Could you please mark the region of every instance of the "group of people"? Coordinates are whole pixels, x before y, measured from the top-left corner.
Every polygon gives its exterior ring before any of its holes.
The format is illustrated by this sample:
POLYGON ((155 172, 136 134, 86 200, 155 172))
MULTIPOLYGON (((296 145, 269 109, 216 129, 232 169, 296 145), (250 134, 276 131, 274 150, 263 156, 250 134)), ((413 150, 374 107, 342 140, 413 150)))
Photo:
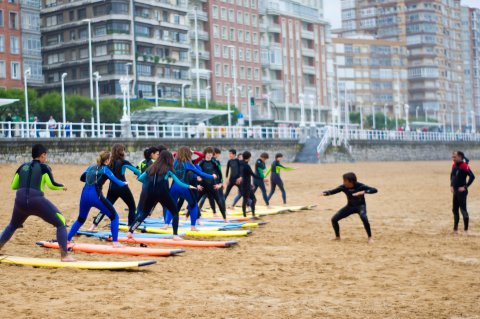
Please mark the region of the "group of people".
MULTIPOLYGON (((229 160, 227 164, 225 186, 219 157, 221 153, 219 149, 208 147, 202 152, 195 152, 183 145, 174 154, 161 145, 144 150, 145 159, 136 166, 125 159, 125 146, 116 143, 110 151, 101 152, 97 158, 96 164, 89 166, 79 178, 84 184, 80 200, 79 215, 67 234, 65 219, 57 207, 44 197, 45 185, 53 190, 68 190, 64 185, 56 182, 49 167, 46 163, 48 151, 42 144, 35 144, 32 148, 32 161, 22 165, 17 169, 10 188, 17 190, 11 221, 0 236, 0 250, 31 214, 37 216, 56 227, 62 261, 74 261, 68 252, 67 245, 86 221, 90 210, 94 207, 100 211, 93 221, 90 230, 94 230, 106 214, 110 220, 113 247, 123 246, 118 242, 119 216, 113 205, 120 197, 128 207, 128 237, 132 238, 135 231, 152 212, 158 203, 162 205, 166 229, 171 223, 175 240, 183 240, 178 235, 179 211, 186 200, 192 230, 196 231, 197 220, 201 217, 201 208, 207 198, 215 216, 217 205, 224 220, 227 221, 226 206, 226 199, 235 186, 239 193, 232 203, 232 206, 241 199, 243 215, 247 216, 247 208, 250 207, 251 213, 255 218, 256 190, 260 188, 265 203, 268 207, 277 186, 281 189, 283 202, 286 203, 286 194, 280 174, 282 169, 290 170, 281 164, 283 154, 276 154, 270 169, 265 168, 269 157, 267 153, 262 153, 256 162, 254 171, 249 164, 252 155, 248 150, 238 155, 235 149, 229 150, 229 160), (137 206, 125 176, 127 169, 134 173, 143 185, 137 206), (101 189, 108 179, 110 181, 106 197, 101 189), (271 185, 270 192, 267 196, 266 185, 269 181, 271 185), (270 181, 266 178, 271 173, 270 181), (226 193, 222 192, 226 185, 226 193)), ((367 233, 369 242, 373 241, 372 234, 367 214, 365 195, 377 193, 377 189, 358 182, 355 173, 345 173, 343 177, 343 184, 334 189, 322 192, 320 196, 328 196, 343 192, 347 197, 347 204, 330 219, 335 232, 335 240, 340 240, 340 232, 339 221, 353 214, 359 214, 367 233)), ((468 234, 469 220, 467 209, 468 189, 475 178, 462 151, 454 151, 452 157, 453 163, 450 180, 453 197, 454 234, 458 233, 460 211, 464 222, 464 233, 468 234)))
POLYGON ((128 207, 128 237, 132 237, 135 231, 152 212, 158 203, 162 206, 166 228, 172 225, 174 240, 183 240, 178 235, 179 211, 186 201, 192 230, 197 231, 197 222, 201 215, 201 208, 207 199, 215 216, 219 208, 223 220, 227 222, 226 199, 235 186, 238 190, 238 194, 231 206, 241 199, 243 213, 245 217, 249 208, 254 218, 256 201, 255 192, 259 187, 268 207, 277 186, 281 189, 284 204, 286 201, 286 194, 280 174, 281 169, 290 170, 281 164, 283 154, 276 154, 271 170, 266 168, 267 153, 262 153, 253 171, 249 164, 252 155, 249 150, 237 155, 236 150, 230 150, 226 176, 228 180, 226 185, 227 192, 223 193, 224 183, 222 169, 219 158, 221 153, 220 149, 208 147, 202 152, 192 151, 189 147, 183 146, 173 153, 162 145, 147 148, 144 152, 144 159, 136 166, 125 159, 125 146, 116 143, 110 151, 101 152, 98 156, 95 164, 88 167, 80 178, 84 185, 80 199, 79 215, 67 234, 65 219, 58 209, 44 195, 45 185, 54 190, 66 190, 65 185, 55 182, 50 168, 46 163, 48 151, 43 145, 37 144, 32 147, 32 161, 24 164, 18 168, 11 186, 17 193, 11 221, 0 236, 0 249, 31 214, 40 217, 57 228, 57 237, 63 261, 73 261, 72 257, 68 255, 67 245, 86 221, 91 208, 98 208, 99 212, 89 229, 94 230, 106 215, 110 220, 113 247, 121 247, 118 237, 120 219, 114 205, 118 199, 122 199, 128 207), (125 176, 127 169, 131 171, 143 185, 137 206, 125 176), (103 185, 110 180, 106 197, 103 193, 103 185), (268 197, 265 184, 271 182, 272 186, 268 197), (271 171, 270 181, 266 178, 271 171), (170 178, 174 183, 169 183, 170 178))

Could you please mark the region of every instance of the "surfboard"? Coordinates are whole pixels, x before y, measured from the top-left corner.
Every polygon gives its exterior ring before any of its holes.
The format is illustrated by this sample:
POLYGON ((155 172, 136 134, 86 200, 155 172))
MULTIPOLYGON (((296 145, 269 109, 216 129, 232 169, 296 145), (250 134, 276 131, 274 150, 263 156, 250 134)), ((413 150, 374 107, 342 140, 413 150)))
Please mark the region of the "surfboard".
MULTIPOLYGON (((78 230, 77 235, 83 235, 89 237, 96 237, 100 238, 111 237, 111 232, 109 231, 90 232, 88 231, 79 231, 78 230)), ((136 237, 141 238, 155 238, 168 239, 172 239, 174 235, 162 234, 142 233, 138 233, 137 232, 136 237)), ((127 237, 127 233, 125 232, 119 232, 118 235, 120 237, 127 237)))
MULTIPOLYGON (((210 230, 196 231, 192 231, 188 229, 179 229, 179 234, 185 234, 186 236, 197 237, 234 237, 247 236, 251 234, 251 230, 224 231, 214 231, 210 230)), ((152 233, 168 234, 172 234, 173 230, 171 229, 165 229, 161 228, 141 226, 137 229, 143 232, 152 233)), ((119 230, 124 230, 129 226, 119 226, 119 230)))
POLYGON ((126 262, 104 261, 84 261, 66 262, 62 262, 58 259, 25 257, 5 255, 0 255, 0 264, 20 265, 37 267, 56 268, 70 268, 94 270, 118 270, 136 268, 155 264, 157 261, 130 261, 126 262))
MULTIPOLYGON (((161 257, 173 256, 180 253, 184 253, 184 249, 177 249, 173 250, 169 249, 159 249, 139 247, 130 247, 128 246, 124 247, 116 248, 110 245, 103 245, 89 244, 75 243, 69 245, 68 248, 73 251, 77 251, 89 253, 112 254, 119 254, 137 256, 154 256, 161 257)), ((41 247, 48 248, 59 249, 59 244, 56 242, 52 242, 42 241, 36 243, 41 247)))
MULTIPOLYGON (((140 238, 136 236, 138 234, 135 234, 133 239, 125 237, 119 237, 119 242, 131 244, 159 245, 174 247, 181 247, 204 248, 211 248, 215 247, 222 248, 226 248, 231 247, 239 243, 235 241, 208 241, 186 240, 160 239, 158 238, 140 238)), ((111 237, 106 238, 104 238, 111 241, 111 237)))

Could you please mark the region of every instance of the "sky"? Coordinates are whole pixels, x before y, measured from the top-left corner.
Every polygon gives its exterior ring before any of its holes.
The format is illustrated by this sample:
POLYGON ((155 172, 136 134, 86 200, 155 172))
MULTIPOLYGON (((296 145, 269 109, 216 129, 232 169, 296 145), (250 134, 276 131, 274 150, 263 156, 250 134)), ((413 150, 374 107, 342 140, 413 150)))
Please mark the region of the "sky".
MULTIPOLYGON (((341 0, 324 0, 324 17, 332 23, 332 28, 341 28, 341 0)), ((462 0, 462 5, 473 7, 480 8, 480 0, 462 0)))

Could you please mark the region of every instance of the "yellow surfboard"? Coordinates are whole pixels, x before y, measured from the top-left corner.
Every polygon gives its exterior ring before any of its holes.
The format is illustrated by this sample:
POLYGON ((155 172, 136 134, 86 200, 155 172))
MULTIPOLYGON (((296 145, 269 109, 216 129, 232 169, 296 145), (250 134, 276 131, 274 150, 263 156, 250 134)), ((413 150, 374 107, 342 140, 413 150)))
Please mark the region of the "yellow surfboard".
POLYGON ((0 263, 7 264, 21 265, 37 267, 58 268, 71 268, 95 270, 117 270, 135 268, 155 264, 157 261, 136 261, 122 262, 84 261, 66 262, 62 262, 58 259, 24 257, 4 255, 0 255, 0 263))
MULTIPOLYGON (((197 237, 237 237, 246 236, 251 234, 251 230, 222 231, 206 230, 192 231, 188 229, 179 229, 178 232, 180 234, 185 234, 186 236, 197 237)), ((174 230, 170 229, 166 229, 155 227, 142 227, 142 226, 138 228, 143 232, 162 234, 172 234, 174 230)), ((128 230, 128 226, 119 225, 119 230, 128 230)))

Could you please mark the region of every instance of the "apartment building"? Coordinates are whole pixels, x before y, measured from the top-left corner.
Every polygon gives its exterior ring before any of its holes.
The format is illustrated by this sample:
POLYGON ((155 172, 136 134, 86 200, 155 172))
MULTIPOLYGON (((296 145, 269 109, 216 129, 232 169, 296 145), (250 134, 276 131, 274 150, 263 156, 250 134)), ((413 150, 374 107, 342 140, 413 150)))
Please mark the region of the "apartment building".
POLYGON ((187 19, 188 8, 186 0, 136 0, 92 1, 44 0, 41 12, 43 42, 42 47, 45 81, 44 90, 59 89, 62 73, 67 73, 65 84, 66 92, 88 96, 90 92, 89 41, 91 37, 93 72, 98 72, 102 76, 98 84, 101 96, 122 97, 122 92, 119 81, 121 77, 128 76, 132 82, 131 86, 133 96, 151 98, 155 96, 155 87, 157 87, 159 96, 177 98, 181 95, 182 86, 190 83, 189 45, 187 19))
POLYGON ((21 7, 20 0, 4 0, 0 2, 0 87, 7 88, 23 87, 23 74, 22 43, 21 18, 21 7))

